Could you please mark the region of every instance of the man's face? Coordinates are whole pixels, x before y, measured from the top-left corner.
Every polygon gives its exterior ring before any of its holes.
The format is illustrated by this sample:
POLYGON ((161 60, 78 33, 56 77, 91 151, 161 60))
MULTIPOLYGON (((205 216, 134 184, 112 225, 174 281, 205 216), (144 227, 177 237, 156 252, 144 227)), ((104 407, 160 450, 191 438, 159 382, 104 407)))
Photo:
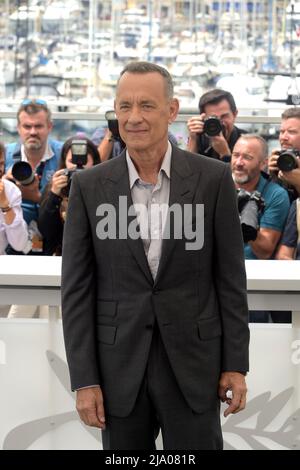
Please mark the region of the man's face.
POLYGON ((266 162, 265 158, 262 161, 262 152, 260 143, 256 139, 246 140, 241 137, 236 143, 233 149, 231 163, 232 175, 235 182, 237 186, 250 183, 254 181, 259 178, 260 172, 264 169, 266 162))
POLYGON ((1 179, 4 173, 5 161, 4 154, 0 152, 0 179, 1 179))
POLYGON ((47 113, 42 110, 32 115, 28 114, 24 111, 21 112, 19 116, 18 130, 21 140, 25 147, 25 149, 32 150, 39 150, 45 147, 48 137, 48 136, 52 129, 52 123, 49 122, 47 118, 47 113))
POLYGON ((205 112, 206 116, 214 116, 218 117, 221 121, 226 130, 225 138, 229 138, 234 126, 235 120, 238 112, 233 113, 227 100, 224 99, 217 104, 209 104, 205 105, 205 112))
POLYGON ((291 148, 295 149, 300 150, 300 119, 296 118, 289 118, 282 121, 280 128, 279 139, 281 148, 286 149, 291 149, 291 148))
POLYGON ((158 73, 154 72, 142 74, 126 72, 120 79, 117 89, 115 104, 115 109, 119 124, 119 132, 130 153, 154 149, 165 151, 166 147, 168 132, 168 124, 174 121, 177 115, 178 109, 178 100, 168 98, 164 78, 158 73))

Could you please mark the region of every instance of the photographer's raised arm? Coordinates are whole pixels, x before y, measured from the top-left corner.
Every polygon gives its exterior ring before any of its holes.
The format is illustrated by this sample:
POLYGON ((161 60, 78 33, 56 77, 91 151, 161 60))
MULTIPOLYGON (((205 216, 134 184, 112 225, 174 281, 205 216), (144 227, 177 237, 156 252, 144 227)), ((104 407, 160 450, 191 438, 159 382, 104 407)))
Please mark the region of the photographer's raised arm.
POLYGON ((31 201, 31 202, 39 204, 41 200, 41 194, 39 186, 40 182, 39 176, 35 174, 35 177, 32 183, 28 185, 25 186, 18 182, 16 183, 20 190, 22 194, 22 199, 25 200, 31 201))
POLYGON ((281 232, 279 231, 268 228, 260 228, 258 231, 256 240, 248 242, 253 252, 257 258, 262 260, 271 258, 276 248, 281 236, 281 232))
POLYGON ((203 113, 199 116, 195 116, 191 118, 187 121, 187 125, 189 133, 189 135, 187 147, 190 152, 197 153, 198 151, 198 135, 203 133, 204 120, 205 114, 203 113))
POLYGON ((101 141, 98 147, 98 151, 100 155, 101 161, 101 162, 105 161, 109 159, 113 149, 114 140, 111 131, 107 129, 104 137, 101 141))

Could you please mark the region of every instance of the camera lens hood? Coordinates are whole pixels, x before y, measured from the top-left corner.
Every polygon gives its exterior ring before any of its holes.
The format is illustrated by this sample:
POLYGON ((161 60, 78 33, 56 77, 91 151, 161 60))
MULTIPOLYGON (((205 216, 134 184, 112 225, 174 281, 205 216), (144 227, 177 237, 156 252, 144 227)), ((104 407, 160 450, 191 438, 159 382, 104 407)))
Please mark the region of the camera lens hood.
POLYGON ((12 174, 15 180, 20 183, 24 186, 29 185, 34 181, 35 176, 33 171, 29 163, 27 162, 22 161, 18 161, 13 165, 12 170, 12 174))

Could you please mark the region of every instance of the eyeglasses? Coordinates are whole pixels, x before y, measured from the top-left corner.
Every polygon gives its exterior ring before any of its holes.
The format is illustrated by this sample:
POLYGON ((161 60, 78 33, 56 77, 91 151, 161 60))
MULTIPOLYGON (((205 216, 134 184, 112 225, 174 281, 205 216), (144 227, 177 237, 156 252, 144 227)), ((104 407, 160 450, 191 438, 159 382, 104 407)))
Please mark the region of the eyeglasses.
POLYGON ((21 102, 21 106, 26 106, 31 104, 35 104, 47 107, 47 102, 45 100, 41 99, 25 99, 21 102))

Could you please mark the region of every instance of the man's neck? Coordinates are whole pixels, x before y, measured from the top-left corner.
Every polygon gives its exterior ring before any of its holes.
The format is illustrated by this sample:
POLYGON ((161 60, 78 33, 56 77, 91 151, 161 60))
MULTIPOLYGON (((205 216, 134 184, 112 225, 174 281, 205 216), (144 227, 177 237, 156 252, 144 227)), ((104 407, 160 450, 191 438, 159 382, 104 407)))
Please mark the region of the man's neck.
POLYGON ((29 163, 33 165, 35 167, 38 165, 43 158, 45 154, 45 148, 36 150, 30 149, 24 149, 26 157, 29 163))
POLYGON ((249 192, 251 192, 255 191, 258 185, 260 178, 260 174, 255 180, 251 180, 250 182, 242 184, 235 183, 236 188, 239 189, 243 189, 249 192))
POLYGON ((149 183, 156 184, 158 176, 167 148, 163 151, 159 151, 157 150, 151 151, 152 150, 137 152, 128 148, 128 152, 136 168, 140 178, 144 181, 149 183))

